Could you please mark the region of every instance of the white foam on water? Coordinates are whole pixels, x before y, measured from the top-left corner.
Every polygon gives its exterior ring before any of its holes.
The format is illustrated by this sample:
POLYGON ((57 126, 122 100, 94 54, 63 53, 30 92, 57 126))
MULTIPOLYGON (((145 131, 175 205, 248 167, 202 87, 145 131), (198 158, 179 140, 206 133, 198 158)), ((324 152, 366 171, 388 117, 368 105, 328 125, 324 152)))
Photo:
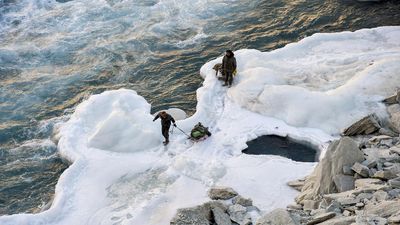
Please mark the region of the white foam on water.
POLYGON ((309 141, 324 151, 329 141, 336 138, 341 129, 353 121, 372 112, 383 113, 383 107, 379 102, 383 97, 393 93, 400 84, 398 73, 400 66, 400 27, 382 27, 380 28, 330 34, 317 34, 272 52, 262 52, 255 50, 240 50, 235 52, 238 63, 238 74, 231 88, 222 87, 212 68, 221 58, 210 61, 201 68, 201 74, 204 78, 203 87, 198 89, 196 114, 186 119, 177 121, 177 125, 187 134, 198 121, 208 126, 213 135, 202 142, 192 143, 182 132, 175 130, 167 147, 162 146, 159 120, 153 123, 149 104, 133 90, 120 89, 92 96, 78 106, 68 122, 61 126, 58 147, 61 155, 74 163, 61 176, 57 185, 54 201, 50 209, 38 214, 20 214, 0 217, 0 224, 168 224, 177 209, 203 203, 208 200, 207 191, 211 185, 224 185, 233 187, 243 196, 252 198, 255 204, 264 212, 290 204, 297 192, 287 187, 286 182, 309 174, 316 163, 303 163, 277 156, 259 156, 242 154, 241 150, 247 147, 246 142, 262 135, 273 134, 309 141))

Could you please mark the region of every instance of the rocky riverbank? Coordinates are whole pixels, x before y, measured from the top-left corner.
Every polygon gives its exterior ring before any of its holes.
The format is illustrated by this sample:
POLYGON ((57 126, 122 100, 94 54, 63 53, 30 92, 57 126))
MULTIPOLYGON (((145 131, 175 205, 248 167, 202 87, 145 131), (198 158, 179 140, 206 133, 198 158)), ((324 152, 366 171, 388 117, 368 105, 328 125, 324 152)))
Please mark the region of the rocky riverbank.
POLYGON ((225 187, 215 187, 210 189, 209 196, 212 200, 200 206, 184 209, 180 209, 172 220, 171 225, 195 224, 214 225, 230 225, 234 224, 249 225, 255 220, 257 225, 293 225, 304 224, 311 225, 315 224, 330 225, 369 225, 400 224, 400 91, 396 94, 384 100, 387 107, 389 117, 381 118, 373 114, 366 117, 344 130, 342 138, 331 143, 324 157, 318 164, 310 175, 303 179, 289 182, 288 185, 300 191, 294 203, 290 205, 285 209, 277 209, 260 217, 260 210, 252 204, 251 199, 244 198, 231 188, 225 187))

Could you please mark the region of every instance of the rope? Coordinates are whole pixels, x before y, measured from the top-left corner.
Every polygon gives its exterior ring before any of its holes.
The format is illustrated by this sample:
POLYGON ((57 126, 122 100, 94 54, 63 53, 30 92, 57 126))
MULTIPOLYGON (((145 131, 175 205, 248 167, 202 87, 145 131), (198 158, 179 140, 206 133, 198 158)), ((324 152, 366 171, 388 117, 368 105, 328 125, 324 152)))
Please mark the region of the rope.
POLYGON ((176 128, 186 135, 188 138, 192 138, 190 136, 178 127, 176 125, 176 128))

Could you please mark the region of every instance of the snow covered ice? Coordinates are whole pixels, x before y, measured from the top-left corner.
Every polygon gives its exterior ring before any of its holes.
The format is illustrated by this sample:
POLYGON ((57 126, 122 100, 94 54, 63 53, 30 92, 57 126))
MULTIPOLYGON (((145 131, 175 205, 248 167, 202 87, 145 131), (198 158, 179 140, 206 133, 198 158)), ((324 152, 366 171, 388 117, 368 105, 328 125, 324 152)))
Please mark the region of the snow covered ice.
POLYGON ((222 59, 213 60, 203 66, 200 71, 204 79, 203 87, 197 90, 197 109, 193 116, 177 121, 178 127, 188 132, 198 122, 203 122, 214 135, 202 142, 193 143, 182 133, 175 129, 168 146, 163 147, 159 121, 153 122, 149 104, 133 90, 120 89, 92 96, 78 106, 68 122, 61 126, 58 147, 61 155, 74 163, 63 173, 56 187, 56 194, 51 209, 38 214, 21 214, 0 217, 0 224, 168 224, 177 209, 196 205, 207 201, 207 189, 213 185, 231 186, 243 196, 252 198, 255 205, 265 212, 291 203, 296 195, 295 191, 286 186, 286 182, 308 175, 315 163, 295 162, 279 156, 247 155, 240 153, 246 146, 246 142, 262 135, 275 134, 309 141, 324 151, 328 141, 337 138, 341 130, 352 122, 372 112, 384 115, 383 106, 379 101, 400 87, 400 41, 400 27, 382 27, 378 28, 330 34, 316 34, 301 41, 271 52, 244 49, 235 52, 238 63, 238 74, 231 88, 222 87, 211 68, 222 59))

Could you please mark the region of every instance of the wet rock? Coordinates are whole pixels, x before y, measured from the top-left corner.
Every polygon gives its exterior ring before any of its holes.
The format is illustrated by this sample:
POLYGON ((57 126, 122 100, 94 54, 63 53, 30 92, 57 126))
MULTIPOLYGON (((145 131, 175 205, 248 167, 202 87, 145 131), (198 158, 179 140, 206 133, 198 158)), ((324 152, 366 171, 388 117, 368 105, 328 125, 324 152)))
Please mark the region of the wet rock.
POLYGON ((330 219, 336 216, 336 213, 332 212, 328 212, 330 213, 326 213, 315 216, 312 220, 307 223, 307 225, 312 225, 320 223, 330 219))
POLYGON ((346 129, 344 130, 343 135, 348 136, 362 135, 366 135, 371 134, 377 131, 381 128, 379 124, 379 119, 374 113, 363 118, 346 129))
POLYGON ((340 192, 348 191, 349 190, 354 189, 354 180, 353 176, 341 175, 340 173, 339 175, 335 175, 333 179, 337 190, 340 192))
POLYGON ((256 225, 295 225, 295 223, 293 219, 288 212, 284 209, 276 209, 271 212, 267 214, 264 215, 257 220, 256 225))
POLYGON ((372 215, 372 214, 380 217, 384 217, 385 218, 390 216, 399 212, 400 206, 400 201, 398 198, 397 200, 391 201, 383 201, 379 203, 375 204, 367 204, 364 209, 364 213, 367 215, 372 215))
POLYGON ((250 206, 252 206, 253 202, 252 203, 252 199, 248 198, 245 198, 239 195, 235 197, 234 197, 232 201, 233 201, 233 204, 237 204, 241 205, 245 207, 250 206))
POLYGON ((241 225, 247 225, 252 223, 251 220, 251 218, 249 214, 247 214, 247 208, 240 205, 236 204, 228 207, 228 213, 230 217, 231 220, 241 225))
POLYGON ((368 167, 361 164, 357 162, 352 166, 352 170, 363 177, 369 177, 370 171, 368 167))
POLYGON ((225 200, 230 199, 238 195, 238 194, 236 191, 229 187, 215 186, 217 187, 213 187, 209 190, 208 195, 211 199, 216 200, 220 200, 218 199, 225 200))

